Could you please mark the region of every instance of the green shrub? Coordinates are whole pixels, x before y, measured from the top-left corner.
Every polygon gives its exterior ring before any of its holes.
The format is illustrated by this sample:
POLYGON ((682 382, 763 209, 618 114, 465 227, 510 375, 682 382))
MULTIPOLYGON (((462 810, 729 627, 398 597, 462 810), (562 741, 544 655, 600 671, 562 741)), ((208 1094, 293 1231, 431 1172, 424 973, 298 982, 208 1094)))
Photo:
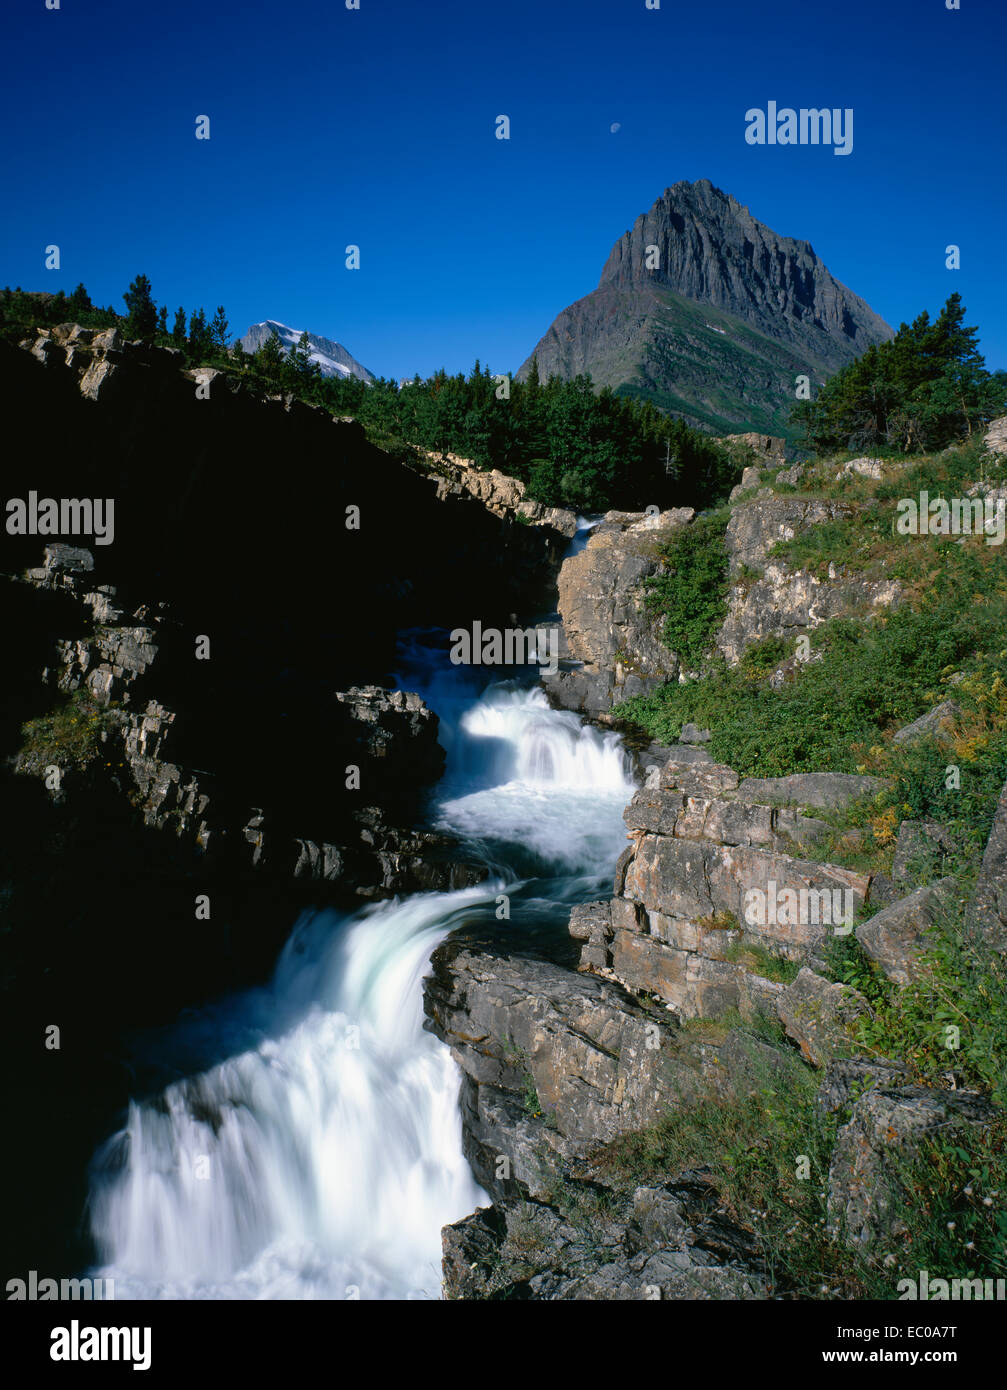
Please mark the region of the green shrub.
POLYGON ((660 549, 663 565, 660 573, 646 581, 648 610, 665 615, 661 639, 687 669, 699 668, 726 613, 729 561, 724 542, 730 511, 723 510, 699 516, 691 525, 676 529, 660 549))

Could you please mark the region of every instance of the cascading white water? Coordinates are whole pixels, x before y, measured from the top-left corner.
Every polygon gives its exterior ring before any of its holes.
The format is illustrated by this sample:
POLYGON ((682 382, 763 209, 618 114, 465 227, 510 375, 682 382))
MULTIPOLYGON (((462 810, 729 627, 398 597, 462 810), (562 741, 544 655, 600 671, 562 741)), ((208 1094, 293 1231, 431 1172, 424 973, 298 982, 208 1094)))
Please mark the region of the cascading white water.
POLYGON ((602 734, 569 712, 551 710, 541 690, 497 688, 490 697, 474 704, 460 719, 458 744, 446 777, 439 824, 462 835, 529 849, 556 869, 604 869, 610 848, 625 836, 621 813, 631 792, 625 755, 616 734, 602 734))
POLYGON ((115 1279, 117 1297, 437 1298, 440 1290, 440 1228, 490 1200, 476 1186, 463 1155, 458 1099, 460 1074, 447 1048, 423 1028, 422 981, 434 946, 458 925, 479 915, 491 920, 498 893, 526 894, 527 914, 540 920, 550 907, 600 893, 625 837, 620 813, 633 789, 618 738, 583 726, 575 715, 550 710, 540 691, 502 685, 473 698, 437 701, 449 760, 436 822, 463 836, 506 876, 458 892, 423 894, 341 918, 331 912, 304 915, 291 936, 270 987, 227 1002, 180 1029, 173 1042, 181 1048, 210 1040, 216 1061, 147 1102, 131 1104, 125 1128, 96 1157, 90 1202, 92 1229, 106 1262, 98 1274, 115 1279))

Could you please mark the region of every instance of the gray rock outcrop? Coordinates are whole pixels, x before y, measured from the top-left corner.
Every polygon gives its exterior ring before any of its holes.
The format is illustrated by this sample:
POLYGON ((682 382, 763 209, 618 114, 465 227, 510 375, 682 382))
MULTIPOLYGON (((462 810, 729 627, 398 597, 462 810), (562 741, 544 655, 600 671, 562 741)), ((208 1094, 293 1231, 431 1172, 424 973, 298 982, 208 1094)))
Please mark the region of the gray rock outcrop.
POLYGON ((878 964, 889 979, 900 985, 906 985, 919 976, 921 968, 920 960, 927 948, 929 931, 940 914, 948 909, 958 886, 956 878, 948 878, 926 886, 887 906, 856 928, 856 937, 864 951, 878 964))
POLYGON ((672 530, 691 521, 693 509, 683 508, 648 517, 642 513, 610 512, 593 531, 584 550, 564 561, 558 577, 559 607, 570 661, 581 663, 580 669, 562 670, 544 681, 551 700, 564 707, 596 715, 608 712, 612 706, 635 695, 650 692, 678 673, 678 659, 662 642, 663 617, 646 609, 644 580, 660 570, 659 542, 672 530))
POLYGON ((741 783, 732 769, 708 762, 692 763, 670 760, 659 777, 659 785, 640 788, 624 814, 631 842, 617 869, 616 892, 607 913, 601 907, 575 909, 570 932, 582 941, 581 968, 610 974, 634 990, 660 998, 684 1016, 714 1016, 734 1007, 746 1015, 776 1011, 779 986, 737 958, 751 948, 775 957, 812 964, 831 934, 849 935, 857 911, 869 896, 869 878, 850 870, 800 857, 800 845, 816 842, 829 828, 800 808, 809 803, 834 806, 875 785, 874 780, 823 775, 767 780, 775 796, 768 795, 762 782, 741 783))

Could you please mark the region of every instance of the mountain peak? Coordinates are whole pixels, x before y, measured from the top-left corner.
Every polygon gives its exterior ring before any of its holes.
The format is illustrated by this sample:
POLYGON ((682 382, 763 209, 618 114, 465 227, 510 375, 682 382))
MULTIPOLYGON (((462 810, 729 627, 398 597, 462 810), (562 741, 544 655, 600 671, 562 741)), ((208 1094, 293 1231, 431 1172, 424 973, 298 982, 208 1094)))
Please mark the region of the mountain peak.
POLYGON ((777 434, 786 432, 798 374, 820 382, 872 345, 892 337, 892 330, 868 305, 831 275, 808 241, 781 236, 754 217, 748 208, 705 178, 673 183, 614 245, 604 265, 597 289, 562 312, 535 349, 541 375, 569 377, 588 371, 596 383, 647 398, 695 423, 722 433, 748 429, 777 434))
MULTIPOLYGON (((347 378, 353 376, 367 382, 375 381, 373 374, 355 359, 344 346, 335 341, 308 331, 307 336, 311 360, 317 362, 323 376, 347 378)), ((292 328, 276 320, 267 319, 251 326, 245 335, 240 340, 245 352, 254 352, 266 342, 275 332, 285 352, 297 346, 305 330, 292 328)))

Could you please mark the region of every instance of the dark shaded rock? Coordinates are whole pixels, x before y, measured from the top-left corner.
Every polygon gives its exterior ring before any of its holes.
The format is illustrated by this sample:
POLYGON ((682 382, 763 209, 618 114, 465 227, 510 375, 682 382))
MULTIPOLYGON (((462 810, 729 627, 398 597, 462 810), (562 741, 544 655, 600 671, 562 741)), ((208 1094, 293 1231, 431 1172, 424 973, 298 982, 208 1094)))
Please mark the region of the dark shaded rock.
POLYGON ((573 1179, 560 1179, 551 1204, 524 1202, 482 1210, 443 1231, 445 1294, 449 1299, 607 1301, 709 1299, 744 1300, 766 1298, 761 1258, 751 1235, 716 1213, 717 1197, 708 1183, 698 1173, 661 1187, 638 1187, 631 1195, 573 1179))
POLYGON ((362 788, 367 796, 392 800, 404 781, 413 788, 436 782, 442 774, 446 756, 438 741, 439 718, 416 693, 369 685, 335 693, 339 716, 335 730, 349 762, 358 756, 362 773, 362 788), (406 779, 403 772, 406 767, 410 770, 406 779))
POLYGON ((850 1246, 870 1247, 882 1238, 900 1238, 909 1233, 899 1209, 899 1168, 917 1154, 920 1140, 937 1132, 952 1133, 960 1127, 989 1124, 996 1116, 995 1108, 979 1094, 966 1091, 938 1091, 914 1085, 895 1089, 875 1088, 865 1091, 854 1103, 852 1117, 838 1132, 830 1163, 828 1208, 833 1235, 841 1235, 850 1246))
POLYGON ((818 1103, 828 1112, 833 1112, 845 1106, 852 1105, 861 1094, 873 1087, 898 1088, 907 1083, 909 1074, 905 1064, 877 1058, 854 1057, 850 1058, 834 1058, 827 1065, 824 1078, 817 1094, 818 1103))
POLYGON ((883 906, 897 901, 900 896, 901 890, 900 886, 896 885, 888 875, 882 872, 878 872, 871 877, 868 898, 868 902, 872 905, 879 904, 883 906))

